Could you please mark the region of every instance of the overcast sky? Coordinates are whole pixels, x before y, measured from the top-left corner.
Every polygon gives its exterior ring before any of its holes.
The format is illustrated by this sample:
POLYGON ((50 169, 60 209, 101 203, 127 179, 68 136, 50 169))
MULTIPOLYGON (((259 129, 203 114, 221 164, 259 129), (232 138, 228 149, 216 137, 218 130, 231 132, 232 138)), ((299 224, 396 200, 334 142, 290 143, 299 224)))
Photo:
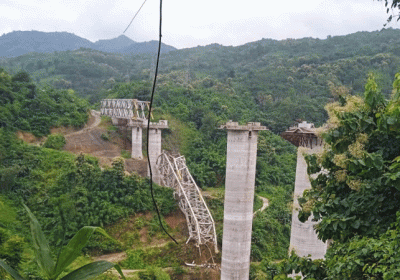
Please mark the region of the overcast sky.
MULTIPOLYGON (((375 0, 308 0, 302 1, 296 0, 276 1, 260 0, 203 0, 199 1, 187 0, 163 0, 163 42, 178 48, 183 48, 214 43, 225 45, 240 45, 265 38, 279 39, 311 37, 324 39, 329 35, 343 35, 360 31, 372 31, 382 29, 388 16, 383 2, 375 0)), ((17 30, 34 30, 50 32, 59 31, 70 32, 94 42, 100 39, 109 39, 117 37, 122 33, 144 0, 0 0, 0 35, 6 33, 17 30)), ((153 40, 158 40, 158 18, 159 0, 147 0, 141 11, 125 35, 138 42, 153 40)), ((389 27, 400 28, 400 23, 391 23, 389 27)))

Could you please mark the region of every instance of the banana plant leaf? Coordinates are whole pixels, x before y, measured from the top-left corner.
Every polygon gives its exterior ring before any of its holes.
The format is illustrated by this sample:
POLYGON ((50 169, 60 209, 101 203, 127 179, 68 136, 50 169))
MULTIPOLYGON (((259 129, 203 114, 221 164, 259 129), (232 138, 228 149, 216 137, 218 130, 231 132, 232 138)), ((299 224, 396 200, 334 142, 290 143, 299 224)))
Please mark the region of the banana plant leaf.
POLYGON ((30 219, 31 232, 32 236, 33 244, 33 248, 35 252, 37 262, 42 271, 45 273, 48 278, 52 279, 52 275, 55 267, 55 264, 52 258, 48 241, 46 239, 38 221, 28 207, 24 203, 23 206, 27 212, 30 219))
POLYGON ((18 272, 9 266, 2 260, 0 260, 0 267, 1 267, 8 273, 16 280, 25 280, 18 272))
POLYGON ((101 274, 109 269, 113 267, 118 267, 117 271, 118 271, 123 279, 125 279, 124 275, 122 273, 121 269, 116 265, 112 263, 105 261, 98 261, 91 263, 84 266, 78 269, 73 271, 67 275, 61 278, 60 280, 83 280, 90 279, 101 274))
POLYGON ((81 251, 86 245, 93 233, 96 231, 100 233, 106 237, 112 239, 102 228, 97 227, 85 226, 79 230, 69 242, 62 250, 57 261, 55 269, 53 273, 54 278, 61 274, 61 272, 65 270, 77 257, 81 255, 81 251))

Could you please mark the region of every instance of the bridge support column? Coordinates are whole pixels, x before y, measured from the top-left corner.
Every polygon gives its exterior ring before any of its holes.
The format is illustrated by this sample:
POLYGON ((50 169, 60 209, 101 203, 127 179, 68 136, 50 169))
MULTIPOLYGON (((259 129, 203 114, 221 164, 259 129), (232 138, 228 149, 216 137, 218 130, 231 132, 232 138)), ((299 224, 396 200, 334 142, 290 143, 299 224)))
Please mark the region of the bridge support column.
POLYGON ((240 126, 235 122, 229 122, 221 127, 228 131, 227 140, 227 151, 226 174, 225 188, 224 219, 222 250, 221 280, 245 280, 249 279, 251 238, 252 225, 254 192, 256 165, 258 131, 267 129, 259 123, 249 123, 244 126, 240 126))
POLYGON ((132 127, 132 148, 131 157, 134 158, 139 159, 143 159, 142 148, 142 124, 140 123, 135 123, 132 127))
POLYGON ((118 126, 119 122, 118 124, 118 118, 116 117, 111 117, 112 124, 116 126, 118 126))
MULTIPOLYGON (((165 120, 161 120, 157 123, 150 123, 149 132, 149 140, 148 138, 149 148, 148 155, 150 162, 152 173, 153 181, 158 184, 160 184, 160 175, 157 166, 157 160, 161 153, 162 131, 162 129, 164 129, 168 128, 168 122, 165 120)), ((148 168, 148 176, 150 176, 150 171, 148 168)))
POLYGON ((307 172, 307 165, 303 153, 313 154, 322 150, 322 145, 321 141, 317 139, 312 139, 313 145, 307 145, 304 147, 298 149, 294 196, 294 200, 292 214, 291 234, 290 241, 290 246, 289 251, 293 250, 301 257, 305 257, 310 254, 312 259, 323 259, 327 249, 327 245, 323 241, 319 239, 314 229, 314 225, 319 222, 313 222, 311 217, 304 223, 300 222, 298 218, 299 210, 298 212, 299 207, 298 198, 301 197, 304 191, 311 188, 311 184, 307 172))
MULTIPOLYGON (((285 139, 298 147, 296 173, 292 215, 291 232, 289 254, 293 249, 299 257, 304 257, 310 254, 312 259, 323 259, 327 249, 327 245, 323 241, 319 240, 317 234, 314 229, 314 225, 318 222, 313 222, 311 216, 304 224, 298 219, 299 211, 298 212, 299 206, 298 198, 302 196, 304 191, 311 188, 311 184, 307 172, 307 164, 304 158, 304 154, 311 154, 319 152, 323 149, 322 139, 318 137, 314 124, 304 121, 292 127, 280 135, 285 139)), ((296 276, 296 274, 292 274, 291 277, 296 276)))

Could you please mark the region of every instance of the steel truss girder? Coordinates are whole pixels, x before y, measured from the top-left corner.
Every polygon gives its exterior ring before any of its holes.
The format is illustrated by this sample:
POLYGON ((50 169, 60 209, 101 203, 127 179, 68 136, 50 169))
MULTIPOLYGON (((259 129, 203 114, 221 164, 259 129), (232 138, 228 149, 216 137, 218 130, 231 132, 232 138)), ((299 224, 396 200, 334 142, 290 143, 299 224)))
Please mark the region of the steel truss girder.
POLYGON ((146 112, 148 115, 150 102, 148 101, 140 101, 136 99, 102 99, 101 102, 101 115, 108 115, 106 116, 132 120, 130 119, 147 120, 146 112))
POLYGON ((189 232, 189 236, 188 243, 191 239, 195 240, 197 246, 206 245, 210 243, 214 244, 215 252, 218 252, 215 224, 211 214, 196 183, 187 168, 185 158, 182 156, 175 157, 163 151, 157 160, 157 167, 160 171, 161 183, 162 185, 173 188, 176 199, 177 198, 179 206, 186 218, 189 232))

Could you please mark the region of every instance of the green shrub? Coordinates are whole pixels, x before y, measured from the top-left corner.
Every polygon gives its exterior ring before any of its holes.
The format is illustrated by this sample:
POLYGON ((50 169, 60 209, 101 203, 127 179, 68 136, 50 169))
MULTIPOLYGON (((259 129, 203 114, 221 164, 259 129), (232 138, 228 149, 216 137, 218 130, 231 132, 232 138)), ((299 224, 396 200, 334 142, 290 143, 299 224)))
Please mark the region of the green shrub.
POLYGON ((139 272, 139 279, 144 280, 169 280, 171 279, 169 275, 161 269, 157 267, 150 267, 145 271, 139 272))
POLYGON ((103 254, 113 253, 118 251, 122 251, 123 249, 123 244, 117 240, 107 238, 99 234, 95 234, 90 242, 87 246, 87 249, 90 250, 95 249, 99 251, 103 254))
POLYGON ((185 271, 182 267, 183 266, 177 265, 175 266, 173 266, 173 271, 174 275, 182 275, 186 272, 185 271))
POLYGON ((143 269, 147 266, 146 265, 143 259, 144 251, 140 249, 138 250, 133 250, 127 251, 127 259, 122 262, 122 266, 131 269, 143 269))
POLYGON ((139 217, 135 219, 134 224, 137 229, 140 229, 144 227, 146 222, 144 218, 143 217, 139 217))
POLYGON ((124 241, 124 245, 128 248, 132 248, 135 245, 137 245, 141 243, 140 239, 140 235, 138 231, 133 231, 135 232, 129 232, 125 233, 122 237, 124 241))
POLYGON ((110 139, 110 137, 108 133, 106 132, 107 133, 102 133, 101 136, 102 139, 106 141, 109 141, 110 139))
POLYGON ((111 125, 112 123, 111 117, 103 115, 102 117, 101 115, 101 120, 100 125, 111 125))
POLYGON ((106 128, 110 131, 118 131, 118 127, 113 125, 111 125, 106 128))
POLYGON ((51 149, 61 150, 64 146, 66 143, 65 137, 63 135, 59 134, 52 134, 54 135, 49 135, 43 146, 47 148, 53 148, 51 149))
POLYGON ((5 259, 8 263, 14 267, 18 267, 19 264, 22 258, 22 256, 24 249, 25 242, 23 238, 17 235, 11 236, 11 232, 10 232, 6 229, 0 227, 0 259, 5 259))
POLYGON ((253 208, 253 212, 255 212, 260 209, 261 209, 263 205, 263 201, 259 196, 255 195, 254 196, 254 201, 253 208))
POLYGON ((131 157, 131 153, 129 151, 125 150, 121 150, 121 155, 123 158, 130 159, 131 157))

